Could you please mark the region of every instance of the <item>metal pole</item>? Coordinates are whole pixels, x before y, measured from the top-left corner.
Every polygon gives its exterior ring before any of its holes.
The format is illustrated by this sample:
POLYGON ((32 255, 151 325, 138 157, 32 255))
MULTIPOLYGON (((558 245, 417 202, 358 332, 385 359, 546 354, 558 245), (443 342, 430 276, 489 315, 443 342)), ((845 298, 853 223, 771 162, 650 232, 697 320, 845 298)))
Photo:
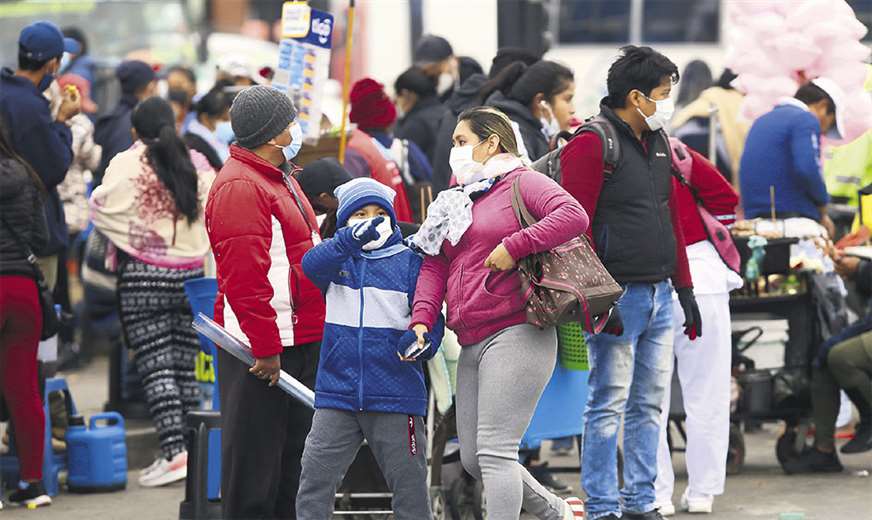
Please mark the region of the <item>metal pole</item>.
POLYGON ((347 143, 347 116, 350 86, 351 66, 353 39, 353 31, 355 4, 355 0, 349 0, 349 5, 347 19, 345 53, 345 64, 342 93, 342 117, 340 135, 339 157, 338 158, 339 162, 344 165, 345 155, 347 143))
POLYGON ((642 21, 644 9, 643 0, 631 0, 630 9, 630 19, 629 36, 630 42, 637 45, 642 43, 642 21))

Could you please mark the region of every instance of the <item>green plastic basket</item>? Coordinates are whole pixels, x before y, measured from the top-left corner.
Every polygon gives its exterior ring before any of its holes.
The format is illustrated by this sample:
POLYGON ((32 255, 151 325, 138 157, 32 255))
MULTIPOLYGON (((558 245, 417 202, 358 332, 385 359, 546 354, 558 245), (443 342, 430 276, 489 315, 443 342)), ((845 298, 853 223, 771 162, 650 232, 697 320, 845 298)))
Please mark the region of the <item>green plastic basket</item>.
POLYGON ((570 323, 557 326, 560 362, 563 367, 570 370, 586 371, 589 370, 588 348, 581 323, 570 323))

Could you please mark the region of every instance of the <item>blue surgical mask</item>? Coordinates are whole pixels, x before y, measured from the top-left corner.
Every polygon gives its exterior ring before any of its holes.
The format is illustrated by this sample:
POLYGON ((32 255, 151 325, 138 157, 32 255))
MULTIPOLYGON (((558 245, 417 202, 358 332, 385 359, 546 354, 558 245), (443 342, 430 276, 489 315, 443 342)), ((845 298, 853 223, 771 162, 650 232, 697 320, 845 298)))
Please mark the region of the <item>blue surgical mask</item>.
POLYGON ((303 144, 303 135, 301 127, 298 123, 291 126, 291 136, 292 140, 290 144, 283 148, 283 153, 288 162, 297 156, 303 144))
POLYGON ((215 135, 218 140, 228 145, 235 140, 235 135, 232 128, 230 121, 222 121, 216 124, 215 135))
POLYGON ((285 146, 281 146, 273 143, 268 143, 277 148, 281 149, 286 160, 291 161, 299 152, 302 146, 303 137, 301 128, 299 124, 294 124, 290 127, 291 143, 285 146))

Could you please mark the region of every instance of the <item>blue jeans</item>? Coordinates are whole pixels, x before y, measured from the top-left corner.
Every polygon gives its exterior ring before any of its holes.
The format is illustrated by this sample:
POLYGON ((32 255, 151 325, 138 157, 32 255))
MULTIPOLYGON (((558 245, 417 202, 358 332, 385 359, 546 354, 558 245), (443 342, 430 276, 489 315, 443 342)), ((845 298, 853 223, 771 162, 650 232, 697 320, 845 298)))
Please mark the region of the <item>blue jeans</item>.
POLYGON ((654 509, 655 495, 654 485, 657 473, 657 453, 660 423, 661 404, 669 381, 673 346, 673 309, 671 284, 666 281, 654 284, 632 283, 624 285, 624 292, 617 305, 623 321, 624 333, 620 336, 602 334, 588 338, 591 367, 588 399, 585 416, 582 457, 582 485, 589 498, 586 504, 589 519, 595 519, 611 514, 620 516, 621 512, 644 513, 654 509), (623 456, 624 460, 624 489, 618 490, 617 461, 618 435, 622 414, 624 418, 623 456))

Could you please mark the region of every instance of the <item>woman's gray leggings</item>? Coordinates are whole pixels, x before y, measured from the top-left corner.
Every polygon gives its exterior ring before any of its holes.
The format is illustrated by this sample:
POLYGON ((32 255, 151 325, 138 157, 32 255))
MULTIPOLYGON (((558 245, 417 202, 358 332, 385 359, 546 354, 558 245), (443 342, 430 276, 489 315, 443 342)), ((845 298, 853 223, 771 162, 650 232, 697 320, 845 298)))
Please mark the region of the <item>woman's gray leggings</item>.
POLYGON ((557 351, 557 339, 554 327, 542 330, 527 324, 508 327, 477 344, 463 347, 459 359, 457 375, 457 423, 462 463, 467 472, 483 482, 488 520, 518 520, 521 508, 543 520, 562 520, 565 506, 563 500, 548 491, 532 477, 518 461, 519 443, 529 425, 539 399, 554 370, 557 351))

